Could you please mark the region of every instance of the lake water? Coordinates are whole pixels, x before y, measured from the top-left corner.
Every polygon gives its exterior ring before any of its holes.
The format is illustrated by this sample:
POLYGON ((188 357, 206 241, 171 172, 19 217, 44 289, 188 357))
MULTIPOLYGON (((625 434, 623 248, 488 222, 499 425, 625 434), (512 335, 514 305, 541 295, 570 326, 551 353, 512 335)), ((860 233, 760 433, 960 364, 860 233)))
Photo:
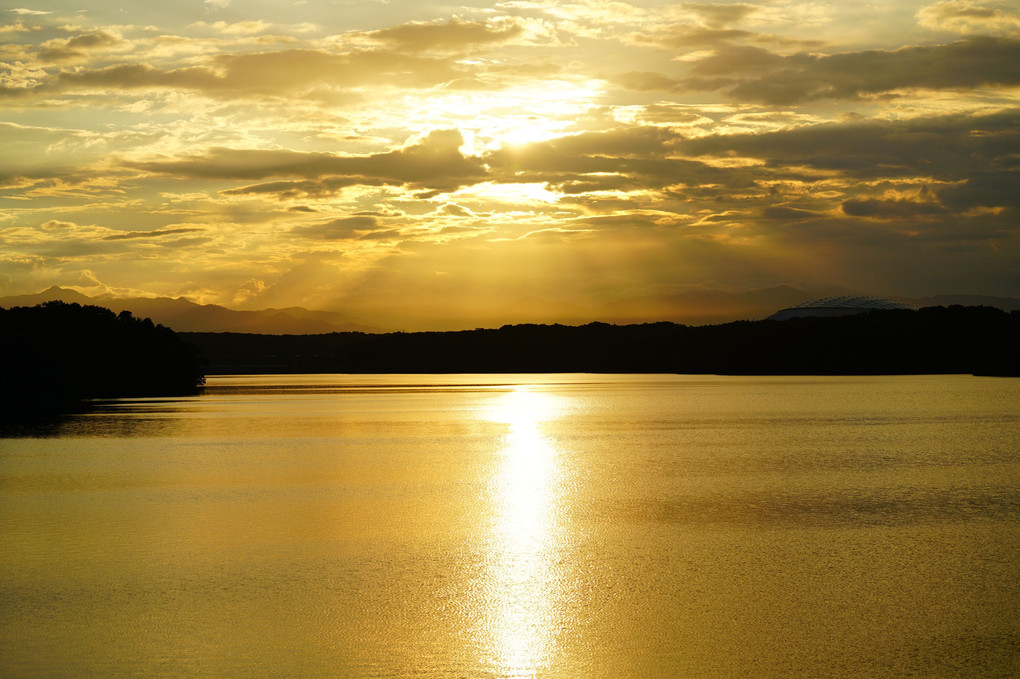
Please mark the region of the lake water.
POLYGON ((199 397, 112 401, 58 424, 9 432, 0 442, 0 677, 606 677, 1010 677, 1020 675, 1020 380, 953 376, 863 377, 736 377, 637 375, 214 376, 199 397))

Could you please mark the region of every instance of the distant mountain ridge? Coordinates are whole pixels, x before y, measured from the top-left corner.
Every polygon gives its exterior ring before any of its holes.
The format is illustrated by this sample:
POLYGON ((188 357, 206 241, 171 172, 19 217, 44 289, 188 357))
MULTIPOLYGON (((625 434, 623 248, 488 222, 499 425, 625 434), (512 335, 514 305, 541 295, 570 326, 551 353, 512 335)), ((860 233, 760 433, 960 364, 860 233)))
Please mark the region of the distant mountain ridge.
POLYGON ((119 298, 103 296, 90 297, 73 290, 54 286, 40 293, 0 298, 0 307, 33 306, 50 301, 58 301, 105 307, 117 313, 128 309, 136 317, 149 318, 178 332, 226 332, 276 334, 316 334, 336 332, 364 332, 369 333, 386 332, 383 329, 356 322, 341 314, 327 311, 313 311, 298 307, 279 309, 272 308, 255 311, 239 311, 216 305, 201 305, 182 298, 119 298))
MULTIPOLYGON (((836 288, 798 289, 788 285, 733 293, 717 290, 699 290, 660 296, 636 297, 609 303, 597 309, 565 308, 561 305, 539 299, 524 300, 477 311, 481 324, 490 327, 519 322, 582 324, 593 322, 625 324, 667 321, 689 325, 709 325, 741 320, 761 320, 782 309, 825 296, 859 294, 854 291, 836 288)), ((115 312, 129 310, 137 317, 147 317, 178 332, 231 332, 280 335, 343 332, 386 333, 404 327, 386 328, 364 324, 341 313, 295 307, 240 311, 217 305, 201 305, 182 298, 118 298, 110 296, 90 297, 74 290, 54 286, 40 293, 0 298, 0 307, 31 306, 54 300, 109 308, 115 312)), ((940 295, 920 298, 893 296, 888 297, 917 308, 932 306, 989 306, 1009 311, 1020 310, 1020 298, 979 295, 940 295)), ((457 325, 448 319, 443 326, 457 325)), ((470 327, 466 320, 462 328, 470 327)))

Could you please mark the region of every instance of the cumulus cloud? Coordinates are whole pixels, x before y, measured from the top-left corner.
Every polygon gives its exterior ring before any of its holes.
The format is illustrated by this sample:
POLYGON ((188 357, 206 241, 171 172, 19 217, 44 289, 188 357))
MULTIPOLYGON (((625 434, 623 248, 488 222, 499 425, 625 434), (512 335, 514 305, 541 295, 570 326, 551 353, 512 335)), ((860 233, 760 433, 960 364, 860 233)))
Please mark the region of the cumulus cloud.
POLYGON ((43 49, 39 54, 39 58, 45 61, 56 62, 85 58, 91 52, 116 48, 129 44, 120 37, 109 32, 102 31, 85 32, 66 39, 51 40, 42 45, 43 49))

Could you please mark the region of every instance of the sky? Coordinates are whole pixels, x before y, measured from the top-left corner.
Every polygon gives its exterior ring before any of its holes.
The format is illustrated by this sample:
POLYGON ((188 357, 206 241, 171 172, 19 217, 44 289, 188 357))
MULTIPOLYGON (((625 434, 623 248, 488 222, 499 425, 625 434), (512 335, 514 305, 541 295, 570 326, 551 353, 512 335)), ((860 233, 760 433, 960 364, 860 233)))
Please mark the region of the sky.
POLYGON ((589 0, 452 4, 427 0, 182 0, 136 3, 89 0, 2 0, 0 18, 0 295, 35 293, 56 284, 93 295, 178 297, 238 309, 301 307, 343 312, 365 322, 403 329, 453 329, 514 323, 601 320, 612 309, 634 309, 635 320, 669 319, 671 299, 704 291, 736 293, 779 286, 891 296, 954 294, 1020 296, 1020 0, 674 2, 589 0))

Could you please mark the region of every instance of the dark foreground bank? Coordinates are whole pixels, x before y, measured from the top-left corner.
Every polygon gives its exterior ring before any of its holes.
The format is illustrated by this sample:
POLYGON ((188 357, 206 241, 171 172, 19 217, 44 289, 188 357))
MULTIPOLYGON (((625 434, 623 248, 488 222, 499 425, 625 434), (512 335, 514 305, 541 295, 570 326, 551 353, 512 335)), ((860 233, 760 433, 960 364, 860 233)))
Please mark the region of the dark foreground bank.
POLYGON ((204 365, 196 348, 184 342, 170 329, 146 319, 136 319, 128 311, 117 315, 105 308, 58 302, 49 302, 35 307, 0 308, 0 366, 3 376, 2 388, 3 408, 0 420, 37 416, 74 409, 85 399, 194 394, 204 381, 204 365))
POLYGON ((516 325, 468 331, 372 334, 266 335, 232 333, 179 333, 183 339, 199 347, 209 362, 209 373, 310 373, 587 372, 718 374, 947 374, 1018 375, 1020 370, 1016 347, 1020 346, 1020 315, 989 307, 951 306, 909 310, 881 310, 835 318, 806 318, 783 321, 743 321, 719 325, 692 327, 668 322, 620 326, 597 323, 580 326, 544 325, 516 325))

